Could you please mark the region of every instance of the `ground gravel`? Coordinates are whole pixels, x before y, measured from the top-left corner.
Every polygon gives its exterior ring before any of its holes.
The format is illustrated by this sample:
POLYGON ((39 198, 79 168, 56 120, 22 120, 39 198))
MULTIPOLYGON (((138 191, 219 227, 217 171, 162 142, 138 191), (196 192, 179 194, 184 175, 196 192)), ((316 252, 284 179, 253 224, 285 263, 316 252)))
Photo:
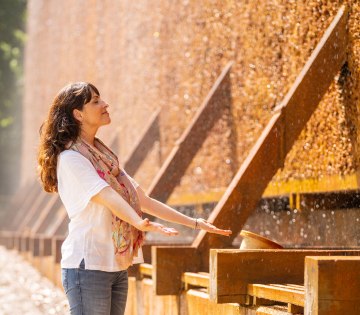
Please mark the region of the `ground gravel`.
POLYGON ((0 245, 0 315, 31 315, 54 314, 69 314, 67 301, 64 293, 61 289, 57 287, 49 280, 41 275, 34 267, 15 251, 8 250, 0 245))

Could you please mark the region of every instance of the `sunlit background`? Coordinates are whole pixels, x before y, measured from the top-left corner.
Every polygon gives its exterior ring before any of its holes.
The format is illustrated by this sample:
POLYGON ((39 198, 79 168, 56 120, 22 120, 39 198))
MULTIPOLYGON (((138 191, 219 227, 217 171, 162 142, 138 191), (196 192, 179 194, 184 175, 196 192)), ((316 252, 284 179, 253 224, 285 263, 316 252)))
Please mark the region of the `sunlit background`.
MULTIPOLYGON (((36 157, 40 126, 57 91, 69 82, 89 81, 99 88, 102 97, 109 103, 112 123, 99 131, 99 137, 117 150, 121 163, 125 163, 155 113, 159 113, 156 136, 146 156, 133 174, 144 190, 148 190, 167 159, 207 98, 219 76, 229 62, 233 62, 223 96, 216 100, 216 106, 223 108, 208 132, 206 138, 177 183, 167 202, 186 214, 207 218, 218 203, 274 113, 274 109, 281 103, 342 4, 347 3, 349 10, 347 25, 349 37, 346 62, 338 72, 280 168, 269 183, 257 207, 246 220, 244 228, 276 241, 288 248, 318 247, 353 248, 360 245, 359 150, 359 130, 360 8, 359 1, 290 1, 286 0, 256 1, 235 0, 225 1, 67 0, 0 0, 0 198, 3 205, 12 203, 22 187, 39 185, 36 168, 36 157)), ((50 211, 40 230, 47 236, 66 236, 68 226, 64 208, 58 206, 50 211)), ((198 231, 176 226, 183 233, 172 242, 190 245, 198 231)), ((0 210, 0 222, 6 222, 17 209, 3 206, 0 210)), ((25 220, 24 210, 23 231, 30 232, 32 219, 25 220)), ((39 188, 36 193, 45 205, 49 197, 39 188)), ((163 243, 168 241, 148 233, 147 240, 163 243)), ((238 248, 242 237, 236 237, 232 245, 238 248)), ((22 222, 12 222, 12 231, 22 222)), ((5 266, 7 259, 3 258, 0 266, 5 266)))

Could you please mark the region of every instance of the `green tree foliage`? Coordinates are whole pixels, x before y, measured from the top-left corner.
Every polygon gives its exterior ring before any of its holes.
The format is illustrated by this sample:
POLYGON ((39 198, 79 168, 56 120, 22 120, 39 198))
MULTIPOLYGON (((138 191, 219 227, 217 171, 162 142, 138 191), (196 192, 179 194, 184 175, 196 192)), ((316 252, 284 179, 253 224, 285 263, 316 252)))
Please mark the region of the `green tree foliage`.
POLYGON ((10 194, 14 190, 17 183, 14 177, 19 177, 21 144, 21 111, 23 60, 23 49, 25 37, 26 0, 0 0, 0 195, 10 194))

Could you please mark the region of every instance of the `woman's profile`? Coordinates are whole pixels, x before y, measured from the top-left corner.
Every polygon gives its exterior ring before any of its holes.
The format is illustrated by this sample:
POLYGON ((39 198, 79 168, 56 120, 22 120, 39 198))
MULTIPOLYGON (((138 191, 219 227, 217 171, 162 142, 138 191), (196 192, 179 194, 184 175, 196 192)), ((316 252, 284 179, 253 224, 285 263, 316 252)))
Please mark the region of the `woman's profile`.
POLYGON ((169 236, 177 235, 179 231, 141 217, 144 212, 165 220, 198 229, 227 236, 231 234, 230 230, 219 229, 201 218, 191 218, 148 196, 135 181, 125 171, 119 163, 117 156, 105 143, 96 137, 99 128, 112 123, 108 110, 109 105, 102 99, 98 90, 93 84, 85 82, 76 82, 63 87, 55 97, 45 121, 40 129, 40 142, 38 154, 39 175, 45 191, 58 193, 64 205, 70 219, 68 235, 61 248, 62 256, 61 264, 62 272, 62 283, 69 302, 71 314, 99 315, 104 314, 124 314, 128 287, 127 268, 133 264, 143 262, 142 247, 144 240, 144 232, 150 231, 169 236))

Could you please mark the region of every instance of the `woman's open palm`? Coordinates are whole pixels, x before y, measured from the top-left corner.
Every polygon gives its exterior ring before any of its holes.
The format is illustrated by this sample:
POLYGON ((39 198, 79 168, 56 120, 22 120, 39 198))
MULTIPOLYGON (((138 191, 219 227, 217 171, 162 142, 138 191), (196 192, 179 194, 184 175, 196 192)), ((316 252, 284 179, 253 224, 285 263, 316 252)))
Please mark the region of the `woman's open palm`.
POLYGON ((171 236, 178 235, 179 232, 175 229, 173 228, 167 227, 159 223, 150 221, 148 218, 145 218, 145 219, 141 221, 139 228, 140 230, 145 231, 157 232, 160 233, 164 235, 171 236))
POLYGON ((220 234, 221 235, 228 236, 232 234, 232 231, 230 230, 226 230, 220 229, 208 222, 204 219, 202 218, 198 218, 197 221, 197 228, 203 230, 204 230, 210 233, 220 234))

